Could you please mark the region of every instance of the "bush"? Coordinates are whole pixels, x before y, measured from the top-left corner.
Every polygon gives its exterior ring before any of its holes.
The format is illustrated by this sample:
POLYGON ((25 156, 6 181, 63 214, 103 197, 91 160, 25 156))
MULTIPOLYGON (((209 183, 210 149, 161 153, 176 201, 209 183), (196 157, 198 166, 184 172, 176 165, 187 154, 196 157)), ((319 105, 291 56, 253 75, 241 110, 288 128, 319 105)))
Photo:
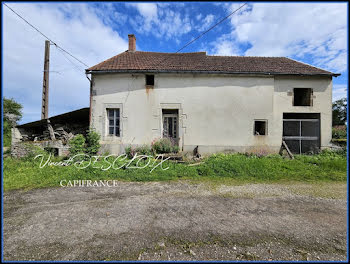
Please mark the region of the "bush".
POLYGON ((86 153, 90 155, 96 155, 100 148, 100 142, 99 144, 100 139, 100 135, 94 131, 92 130, 90 130, 87 135, 86 138, 86 153))
POLYGON ((178 153, 179 151, 179 146, 175 145, 173 147, 173 151, 171 152, 178 153))
POLYGON ((139 155, 143 155, 152 156, 153 154, 151 147, 147 145, 141 145, 143 146, 133 148, 132 146, 127 146, 125 149, 125 153, 127 156, 127 157, 131 159, 137 153, 139 155))
POLYGON ((135 154, 135 150, 130 146, 127 146, 125 149, 125 153, 127 156, 127 157, 131 159, 135 154))
POLYGON ((99 144, 100 139, 100 135, 94 131, 91 130, 87 133, 86 138, 81 134, 77 134, 74 138, 69 141, 70 151, 70 155, 73 156, 77 154, 84 154, 93 155, 97 154, 100 148, 100 142, 99 144))
POLYGON ((157 154, 172 153, 176 153, 179 151, 179 147, 172 142, 169 138, 162 138, 152 143, 152 148, 153 152, 157 154))
POLYGON ((147 145, 143 145, 141 146, 136 148, 135 151, 137 153, 140 155, 147 155, 149 156, 153 154, 152 151, 151 147, 147 145))
POLYGON ((24 160, 31 160, 38 155, 43 155, 45 156, 49 154, 49 153, 45 151, 45 150, 40 147, 36 145, 34 145, 30 143, 23 143, 23 147, 25 148, 28 153, 25 157, 21 158, 24 160))
POLYGON ((69 141, 70 149, 70 155, 74 156, 74 155, 78 154, 85 153, 86 150, 85 145, 86 141, 85 138, 82 134, 77 134, 76 136, 69 141))
POLYGON ((347 138, 347 127, 343 125, 338 125, 340 126, 334 126, 332 129, 332 138, 336 139, 340 139, 347 138))

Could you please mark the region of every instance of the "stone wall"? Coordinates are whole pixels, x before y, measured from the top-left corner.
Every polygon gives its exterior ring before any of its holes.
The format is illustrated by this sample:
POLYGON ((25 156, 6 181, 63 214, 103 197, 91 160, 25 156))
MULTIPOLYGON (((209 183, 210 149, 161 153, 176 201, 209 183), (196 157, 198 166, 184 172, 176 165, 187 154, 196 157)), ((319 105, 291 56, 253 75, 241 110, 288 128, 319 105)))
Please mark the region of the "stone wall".
POLYGON ((58 156, 67 156, 69 153, 69 145, 64 145, 61 140, 59 140, 53 141, 50 140, 46 141, 42 141, 34 142, 30 141, 22 142, 16 142, 12 143, 11 148, 11 156, 19 158, 24 157, 29 155, 38 152, 37 149, 39 148, 43 150, 46 148, 50 148, 57 149, 57 152, 58 156))

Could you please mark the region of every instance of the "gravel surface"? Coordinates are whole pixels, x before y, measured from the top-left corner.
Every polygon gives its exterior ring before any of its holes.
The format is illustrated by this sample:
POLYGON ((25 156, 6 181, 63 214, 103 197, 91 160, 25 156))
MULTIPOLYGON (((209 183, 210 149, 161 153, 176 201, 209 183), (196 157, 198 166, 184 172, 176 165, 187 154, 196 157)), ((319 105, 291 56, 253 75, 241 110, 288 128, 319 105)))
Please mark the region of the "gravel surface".
POLYGON ((119 182, 117 187, 73 188, 55 188, 5 192, 4 197, 4 260, 346 260, 347 209, 346 198, 346 184, 309 185, 305 184, 256 184, 236 186, 201 184, 192 184, 185 182, 157 183, 137 183, 119 182))

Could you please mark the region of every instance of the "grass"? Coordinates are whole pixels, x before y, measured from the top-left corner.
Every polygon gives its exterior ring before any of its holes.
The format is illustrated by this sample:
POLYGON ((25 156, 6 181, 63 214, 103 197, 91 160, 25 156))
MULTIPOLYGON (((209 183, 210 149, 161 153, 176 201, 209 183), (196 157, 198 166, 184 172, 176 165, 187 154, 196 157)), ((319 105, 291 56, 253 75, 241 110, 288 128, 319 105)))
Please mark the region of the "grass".
MULTIPOLYGON (((169 181, 183 179, 189 180, 195 182, 223 183, 228 182, 236 184, 253 183, 266 183, 303 182, 313 183, 318 182, 346 182, 347 166, 346 155, 327 151, 317 155, 299 155, 293 160, 286 159, 278 155, 271 155, 263 157, 245 155, 243 154, 219 154, 213 155, 203 160, 203 163, 197 166, 188 166, 188 164, 176 164, 168 161, 164 166, 170 168, 164 171, 158 167, 150 174, 151 168, 137 169, 111 169, 103 171, 101 168, 94 168, 90 166, 84 169, 78 169, 73 166, 47 166, 40 168, 40 160, 31 158, 15 159, 10 157, 4 158, 4 175, 3 182, 5 191, 17 189, 28 189, 59 186, 60 180, 111 180, 148 182, 149 181, 169 181)), ((95 167, 107 166, 108 164, 102 160, 95 163, 95 167)), ((54 161, 59 162, 63 158, 55 158, 54 161)), ((116 164, 120 165, 124 163, 119 161, 116 164)))

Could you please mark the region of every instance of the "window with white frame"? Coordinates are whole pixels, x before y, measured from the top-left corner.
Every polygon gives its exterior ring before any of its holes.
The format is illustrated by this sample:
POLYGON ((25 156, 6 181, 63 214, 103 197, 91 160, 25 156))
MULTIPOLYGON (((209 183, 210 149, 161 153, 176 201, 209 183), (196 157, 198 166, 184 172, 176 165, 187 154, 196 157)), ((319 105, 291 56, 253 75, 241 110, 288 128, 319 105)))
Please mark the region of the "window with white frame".
POLYGON ((120 137, 120 109, 118 108, 115 108, 111 109, 107 109, 108 125, 108 135, 112 135, 120 137))

